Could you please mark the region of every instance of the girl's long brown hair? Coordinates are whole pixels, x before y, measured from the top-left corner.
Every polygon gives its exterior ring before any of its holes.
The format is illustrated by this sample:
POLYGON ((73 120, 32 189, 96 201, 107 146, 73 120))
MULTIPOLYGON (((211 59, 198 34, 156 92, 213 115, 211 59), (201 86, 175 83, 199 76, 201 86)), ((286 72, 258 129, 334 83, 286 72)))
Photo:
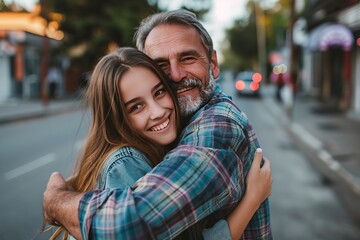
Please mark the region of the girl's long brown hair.
MULTIPOLYGON (((90 191, 95 188, 102 167, 106 159, 113 150, 123 146, 131 146, 136 148, 145 154, 152 162, 154 166, 160 162, 168 149, 164 146, 161 146, 147 139, 133 130, 129 121, 127 112, 123 102, 119 86, 122 74, 123 74, 132 67, 144 67, 150 70, 159 77, 166 91, 170 94, 175 106, 176 121, 177 129, 180 130, 180 119, 178 106, 176 96, 170 87, 166 76, 158 66, 145 54, 134 48, 121 48, 101 58, 92 73, 86 93, 86 101, 89 105, 92 111, 92 123, 83 152, 77 161, 73 181, 75 190, 82 192, 90 191)), ((68 238, 68 233, 60 226, 52 235, 51 239, 56 239, 64 231, 63 239, 68 238)))

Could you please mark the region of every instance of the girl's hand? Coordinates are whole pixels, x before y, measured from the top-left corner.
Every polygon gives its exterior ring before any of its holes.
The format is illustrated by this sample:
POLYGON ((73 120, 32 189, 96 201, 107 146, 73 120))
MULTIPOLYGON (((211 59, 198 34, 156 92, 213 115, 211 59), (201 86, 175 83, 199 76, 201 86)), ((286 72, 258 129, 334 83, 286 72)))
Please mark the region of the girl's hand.
POLYGON ((262 153, 262 149, 258 148, 255 153, 254 159, 250 169, 246 178, 246 186, 247 186, 245 195, 254 201, 256 200, 259 205, 267 198, 270 196, 272 189, 272 177, 271 173, 270 162, 268 159, 264 158, 264 162, 261 168, 261 161, 263 158, 262 153))
POLYGON ((264 200, 271 194, 272 186, 272 179, 270 166, 270 162, 268 159, 264 159, 264 163, 261 168, 262 153, 262 149, 258 148, 255 153, 254 159, 246 178, 246 191, 244 196, 238 205, 228 217, 227 220, 231 237, 233 239, 240 239, 246 227, 250 221, 252 217, 259 207, 264 200))

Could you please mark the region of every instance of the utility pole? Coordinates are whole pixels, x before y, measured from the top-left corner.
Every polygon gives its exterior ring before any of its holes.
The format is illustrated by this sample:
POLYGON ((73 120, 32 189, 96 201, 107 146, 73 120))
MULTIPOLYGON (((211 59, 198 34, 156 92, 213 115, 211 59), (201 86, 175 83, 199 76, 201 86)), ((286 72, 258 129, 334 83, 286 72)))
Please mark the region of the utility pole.
POLYGON ((260 7, 260 3, 258 2, 261 0, 253 0, 255 11, 256 26, 257 36, 258 56, 259 66, 259 70, 265 80, 264 82, 266 82, 267 77, 266 68, 266 45, 265 26, 264 15, 263 11, 260 7))
POLYGON ((46 5, 46 0, 40 0, 41 11, 40 12, 40 16, 46 20, 46 24, 44 27, 44 32, 42 38, 41 58, 40 67, 40 90, 42 105, 47 106, 49 102, 48 89, 47 77, 49 65, 49 52, 50 42, 48 37, 47 36, 46 32, 48 25, 49 20, 49 16, 48 9, 46 5))

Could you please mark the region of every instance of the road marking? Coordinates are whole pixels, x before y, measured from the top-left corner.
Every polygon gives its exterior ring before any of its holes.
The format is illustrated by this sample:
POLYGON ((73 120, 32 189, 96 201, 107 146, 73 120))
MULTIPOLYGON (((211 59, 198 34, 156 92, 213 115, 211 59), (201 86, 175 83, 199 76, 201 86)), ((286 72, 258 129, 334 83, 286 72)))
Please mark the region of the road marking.
POLYGON ((17 168, 10 171, 6 173, 5 174, 4 176, 5 180, 10 180, 20 176, 34 170, 51 162, 55 161, 55 154, 51 153, 40 158, 30 162, 17 168))

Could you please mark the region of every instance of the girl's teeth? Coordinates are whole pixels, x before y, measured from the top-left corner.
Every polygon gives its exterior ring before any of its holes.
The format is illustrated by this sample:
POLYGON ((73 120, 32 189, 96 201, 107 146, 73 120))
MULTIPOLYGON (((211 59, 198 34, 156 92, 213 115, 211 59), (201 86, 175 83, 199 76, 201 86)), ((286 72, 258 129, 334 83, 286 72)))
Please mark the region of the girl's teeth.
POLYGON ((151 131, 159 131, 167 127, 169 123, 169 119, 166 120, 166 121, 159 125, 151 128, 151 131))

